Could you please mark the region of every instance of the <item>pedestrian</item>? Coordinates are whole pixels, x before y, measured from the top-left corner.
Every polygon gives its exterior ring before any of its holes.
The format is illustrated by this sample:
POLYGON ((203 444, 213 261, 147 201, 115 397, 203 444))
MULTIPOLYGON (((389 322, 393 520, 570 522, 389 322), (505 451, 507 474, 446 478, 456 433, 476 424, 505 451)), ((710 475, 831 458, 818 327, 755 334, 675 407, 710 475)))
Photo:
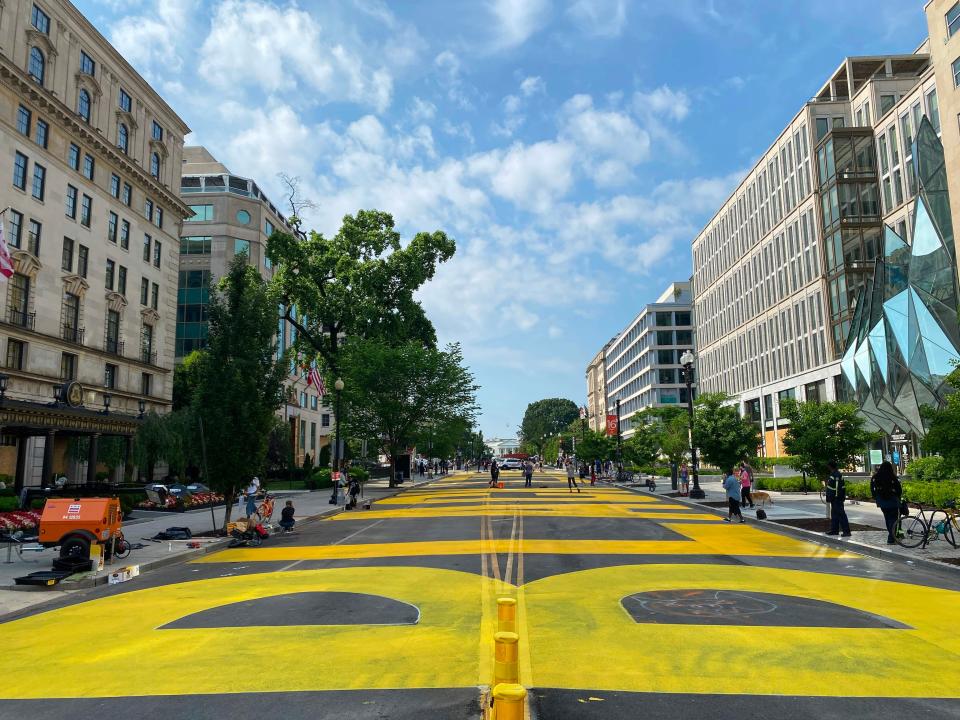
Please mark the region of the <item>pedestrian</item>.
POLYGON ((897 476, 895 468, 890 462, 883 461, 871 478, 870 485, 871 494, 883 514, 888 535, 887 544, 896 544, 897 523, 899 519, 902 494, 902 486, 897 476))
POLYGON ((256 513, 256 502, 260 487, 260 481, 258 477, 253 476, 245 491, 246 501, 246 517, 248 518, 256 513))
POLYGON ((597 474, 596 471, 596 463, 592 463, 590 466, 590 485, 595 487, 596 483, 597 474))
POLYGON ((844 537, 851 537, 849 523, 844 506, 846 495, 845 481, 835 461, 831 461, 827 464, 830 471, 826 486, 826 498, 831 510, 831 525, 827 535, 836 535, 840 534, 844 537))
POLYGON ((587 468, 585 463, 581 462, 579 466, 579 472, 580 484, 585 484, 587 473, 587 468))
POLYGON ((689 469, 686 462, 683 462, 679 470, 680 490, 681 496, 689 496, 689 469))
POLYGON ((491 476, 490 485, 491 488, 496 488, 497 486, 499 475, 499 468, 495 460, 490 463, 490 472, 491 476))
POLYGON ((580 489, 575 478, 575 469, 573 463, 570 459, 567 459, 566 464, 566 472, 569 492, 572 493, 575 487, 580 494, 580 489))
POLYGON ((524 466, 525 487, 529 488, 532 487, 532 478, 534 469, 531 461, 527 460, 524 466))
POLYGON ((735 515, 741 523, 745 522, 740 509, 741 489, 740 481, 735 475, 732 467, 726 471, 726 475, 723 482, 723 486, 727 493, 728 503, 728 518, 723 519, 730 523, 735 515))
POLYGON ((349 482, 348 491, 350 498, 348 509, 354 509, 357 505, 357 498, 361 490, 359 481, 354 477, 350 477, 349 482))
POLYGON ((751 496, 752 476, 751 468, 745 463, 741 463, 740 470, 741 498, 741 506, 745 506, 748 502, 751 509, 755 507, 751 496))

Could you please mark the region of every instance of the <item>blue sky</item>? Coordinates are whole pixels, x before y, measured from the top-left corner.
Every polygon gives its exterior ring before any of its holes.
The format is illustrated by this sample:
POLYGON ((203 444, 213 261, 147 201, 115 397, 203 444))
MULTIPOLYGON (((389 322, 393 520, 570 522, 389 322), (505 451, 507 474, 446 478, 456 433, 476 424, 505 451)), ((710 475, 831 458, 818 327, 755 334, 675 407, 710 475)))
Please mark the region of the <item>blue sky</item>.
POLYGON ((921 0, 642 0, 336 1, 222 0, 75 0, 77 5, 163 95, 194 131, 188 142, 205 145, 236 173, 253 177, 279 202, 277 172, 300 176, 305 193, 319 205, 308 221, 321 232, 333 233, 343 215, 362 207, 391 211, 406 238, 419 230, 443 229, 458 240, 458 254, 420 294, 443 341, 460 341, 481 386, 482 428, 488 437, 513 434, 528 402, 558 395, 585 402, 584 366, 600 346, 671 282, 691 275, 689 243, 761 152, 846 55, 912 52, 927 34, 921 0))

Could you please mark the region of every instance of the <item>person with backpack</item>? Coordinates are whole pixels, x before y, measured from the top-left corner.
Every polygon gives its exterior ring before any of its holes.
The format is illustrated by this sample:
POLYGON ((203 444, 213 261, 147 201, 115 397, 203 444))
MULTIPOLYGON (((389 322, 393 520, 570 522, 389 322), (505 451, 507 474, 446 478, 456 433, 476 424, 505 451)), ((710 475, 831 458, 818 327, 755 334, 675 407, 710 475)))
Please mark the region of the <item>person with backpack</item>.
POLYGON ((840 534, 844 537, 851 537, 849 523, 844 506, 846 495, 845 481, 838 468, 836 461, 830 461, 827 466, 830 471, 826 485, 825 498, 831 509, 831 525, 827 535, 836 535, 840 534))
POLYGON ((532 487, 532 478, 534 469, 532 462, 528 459, 525 463, 523 467, 523 472, 525 480, 525 487, 529 488, 532 487))
POLYGON ((740 509, 741 493, 741 481, 735 475, 732 467, 726 471, 723 486, 727 494, 728 502, 728 517, 723 520, 731 523, 734 516, 738 517, 740 523, 745 522, 740 509))
POLYGON ((491 488, 496 488, 498 483, 499 473, 499 468, 495 460, 491 462, 490 469, 491 478, 490 485, 491 488))
POLYGON ((870 486, 871 494, 883 514, 888 535, 887 544, 896 544, 896 529, 900 514, 902 491, 902 486, 897 476, 893 465, 888 461, 883 461, 871 477, 870 486))
POLYGON ((752 469, 745 463, 741 463, 740 470, 741 496, 741 505, 742 507, 749 503, 750 509, 754 508, 754 503, 751 496, 752 476, 752 469))

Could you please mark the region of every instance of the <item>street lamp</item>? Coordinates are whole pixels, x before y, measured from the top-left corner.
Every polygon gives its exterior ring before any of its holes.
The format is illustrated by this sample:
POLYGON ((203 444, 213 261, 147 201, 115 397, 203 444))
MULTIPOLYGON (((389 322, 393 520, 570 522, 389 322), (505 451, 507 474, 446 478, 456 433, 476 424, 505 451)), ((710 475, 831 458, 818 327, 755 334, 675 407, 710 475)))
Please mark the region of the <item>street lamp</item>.
POLYGON ((622 444, 621 421, 621 402, 619 398, 616 399, 617 437, 617 450, 618 474, 623 471, 622 460, 622 444))
POLYGON ((138 401, 139 418, 143 418, 146 408, 146 403, 145 399, 141 398, 138 401))
MULTIPOLYGON (((336 430, 335 433, 335 441, 333 455, 333 473, 339 473, 342 460, 340 456, 341 432, 341 395, 344 388, 344 381, 338 377, 334 383, 335 394, 336 393, 334 418, 336 430)), ((336 505, 337 497, 338 481, 334 481, 332 490, 331 503, 336 505)))
POLYGON ((692 383, 693 385, 693 371, 694 355, 690 350, 686 350, 680 357, 680 361, 684 369, 684 376, 687 392, 688 426, 688 434, 691 456, 693 487, 688 495, 692 499, 705 499, 705 494, 699 485, 697 452, 693 440, 693 426, 694 416, 692 383))
POLYGON ((103 404, 104 408, 103 413, 105 414, 109 414, 112 400, 112 395, 108 393, 103 393, 103 404))

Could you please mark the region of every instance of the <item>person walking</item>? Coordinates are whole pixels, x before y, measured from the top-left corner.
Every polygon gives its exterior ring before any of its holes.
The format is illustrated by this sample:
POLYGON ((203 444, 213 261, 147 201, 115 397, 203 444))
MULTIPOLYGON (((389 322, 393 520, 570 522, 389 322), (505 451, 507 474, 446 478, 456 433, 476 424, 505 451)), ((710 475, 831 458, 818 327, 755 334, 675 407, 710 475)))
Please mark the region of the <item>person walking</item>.
POLYGON ((572 493, 575 487, 580 494, 580 489, 576 482, 575 473, 575 468, 571 460, 567 458, 566 465, 566 472, 569 492, 572 493))
POLYGON ((532 478, 534 469, 533 464, 530 460, 527 460, 524 465, 523 470, 525 481, 525 487, 529 488, 532 487, 532 478))
POLYGON ((870 486, 871 494, 883 514, 888 535, 887 544, 896 544, 897 523, 899 519, 902 494, 902 486, 897 476, 896 471, 892 463, 888 461, 883 461, 871 477, 870 486))
POLYGON ((740 523, 745 522, 740 509, 741 489, 740 481, 735 475, 732 467, 726 471, 726 476, 723 482, 723 486, 727 494, 728 502, 728 518, 723 519, 728 522, 732 522, 733 517, 737 517, 740 523))
POLYGON ((596 479, 597 475, 596 470, 596 464, 591 462, 590 469, 590 485, 595 487, 596 483, 596 479))
POLYGON ((499 473, 500 473, 499 468, 495 460, 491 462, 490 469, 491 478, 490 485, 491 488, 496 488, 498 483, 499 473))
POLYGON ((679 470, 680 492, 681 496, 689 496, 689 469, 686 462, 683 462, 679 470))
POLYGON ((846 495, 845 481, 838 468, 836 461, 831 461, 827 464, 830 471, 826 486, 826 500, 830 507, 831 515, 831 525, 827 535, 841 535, 846 538, 851 536, 849 523, 844 506, 846 495))
POLYGON ((741 507, 749 503, 750 508, 754 508, 754 504, 751 496, 752 478, 752 469, 745 463, 741 463, 740 470, 741 498, 741 507))

